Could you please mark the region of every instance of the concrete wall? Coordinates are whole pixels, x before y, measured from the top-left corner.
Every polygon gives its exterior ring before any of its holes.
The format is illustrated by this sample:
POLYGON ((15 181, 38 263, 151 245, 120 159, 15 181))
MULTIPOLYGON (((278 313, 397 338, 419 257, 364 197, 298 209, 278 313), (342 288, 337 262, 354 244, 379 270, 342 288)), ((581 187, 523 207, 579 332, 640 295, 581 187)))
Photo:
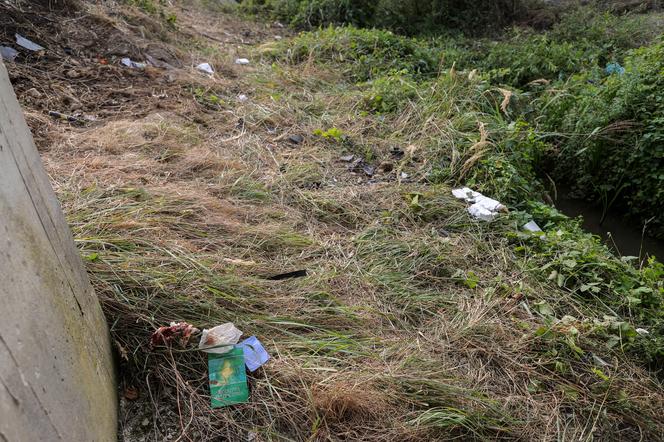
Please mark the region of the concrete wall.
POLYGON ((0 441, 116 441, 117 404, 108 331, 98 300, 91 287, 60 207, 48 179, 3 65, 0 60, 0 441))

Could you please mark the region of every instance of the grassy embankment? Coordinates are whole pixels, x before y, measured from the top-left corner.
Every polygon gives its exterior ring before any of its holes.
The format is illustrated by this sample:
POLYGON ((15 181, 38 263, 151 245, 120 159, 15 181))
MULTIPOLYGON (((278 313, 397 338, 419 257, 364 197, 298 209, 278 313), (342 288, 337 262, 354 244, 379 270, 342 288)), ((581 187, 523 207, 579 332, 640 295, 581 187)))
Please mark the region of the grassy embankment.
POLYGON ((140 393, 139 401, 123 400, 122 429, 128 439, 144 433, 159 441, 169 434, 192 440, 230 439, 363 440, 422 440, 458 438, 567 439, 654 439, 664 432, 660 416, 664 399, 661 382, 646 367, 662 363, 662 266, 655 262, 638 268, 612 254, 577 225, 540 201, 545 186, 538 184, 534 161, 547 147, 518 106, 529 101, 528 94, 495 86, 483 71, 471 71, 425 43, 377 31, 330 29, 252 48, 220 44, 197 34, 215 12, 209 8, 199 15, 174 7, 167 44, 183 59, 211 61, 220 73, 208 80, 184 66, 167 89, 171 98, 145 115, 119 114, 90 130, 59 131, 38 120, 31 122, 51 134, 43 139, 44 156, 109 322, 122 364, 122 388, 135 385, 140 393), (204 328, 228 321, 263 341, 274 360, 250 378, 251 398, 249 404, 213 411, 208 408, 205 355, 176 347, 149 349, 149 335, 156 327, 182 320, 204 328), (468 183, 509 204, 512 211, 491 223, 476 223, 449 191, 457 183, 468 183), (377 169, 371 178, 362 170, 350 171, 340 157, 351 153, 377 169), (305 267, 310 274, 304 278, 270 282, 266 276, 305 267), (521 233, 520 226, 533 216, 544 229, 543 235, 521 233), (253 63, 248 67, 232 66, 233 58, 248 53, 253 63), (287 141, 293 133, 305 136, 301 145, 287 141), (238 102, 237 93, 247 94, 250 100, 238 102))

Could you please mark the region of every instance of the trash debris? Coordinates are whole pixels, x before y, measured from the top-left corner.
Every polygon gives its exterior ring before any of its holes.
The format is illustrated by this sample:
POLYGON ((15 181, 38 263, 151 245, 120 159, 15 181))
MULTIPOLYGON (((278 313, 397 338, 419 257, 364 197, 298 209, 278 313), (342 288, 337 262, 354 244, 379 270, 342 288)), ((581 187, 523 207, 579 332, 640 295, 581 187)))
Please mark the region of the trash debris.
POLYGON ((54 118, 73 123, 78 124, 84 124, 84 122, 78 118, 75 117, 70 115, 63 114, 59 112, 55 111, 49 111, 48 115, 54 118))
POLYGON ((638 328, 634 330, 640 335, 649 335, 650 333, 649 331, 643 328, 638 328))
POLYGON ((507 207, 495 200, 487 197, 478 192, 474 191, 467 187, 452 190, 453 195, 457 198, 473 204, 467 208, 467 210, 471 216, 484 221, 491 221, 497 216, 499 212, 507 212, 507 207))
POLYGON ((218 408, 234 404, 247 402, 249 395, 245 367, 244 351, 242 347, 232 347, 224 354, 208 353, 208 360, 209 382, 210 387, 211 403, 212 408, 218 408))
POLYGON ((362 168, 363 171, 367 176, 372 177, 375 173, 376 167, 371 165, 365 164, 362 168))
POLYGON ((17 44, 22 47, 29 50, 34 52, 43 51, 45 50, 45 48, 20 35, 20 34, 16 33, 15 35, 16 41, 17 44))
POLYGON ((401 180, 405 180, 409 178, 409 174, 405 173, 406 172, 401 172, 400 174, 400 178, 401 180))
POLYGON ((288 138, 289 141, 294 144, 300 144, 304 141, 304 137, 303 136, 298 134, 293 134, 295 135, 290 135, 288 138))
POLYGON ((252 336, 239 343, 236 347, 243 347, 244 361, 247 368, 250 372, 253 372, 266 363, 271 358, 261 343, 256 336, 252 336))
POLYGON ((248 96, 244 94, 239 94, 237 98, 239 102, 244 102, 248 100, 248 96))
POLYGON ((541 229, 535 221, 531 221, 522 226, 523 229, 530 232, 539 232, 543 231, 541 229))
POLYGON ((5 46, 0 46, 0 54, 2 58, 3 59, 7 61, 12 62, 17 58, 18 52, 13 48, 5 46))
POLYGON ((196 68, 200 71, 207 73, 211 75, 214 74, 214 70, 210 64, 208 63, 202 63, 196 66, 196 68))
POLYGON ((200 331, 187 322, 171 322, 169 326, 163 326, 158 328, 152 335, 150 339, 150 347, 153 348, 158 345, 166 345, 174 339, 179 339, 180 346, 185 347, 193 334, 200 331))
POLYGON ((235 60, 235 64, 242 65, 247 65, 250 63, 248 59, 244 58, 239 58, 235 60))
POLYGON ((605 73, 608 75, 614 74, 623 75, 625 72, 625 68, 620 65, 620 64, 616 62, 611 62, 613 63, 608 63, 605 68, 605 73))
POLYGON ((355 158, 354 155, 350 154, 351 155, 347 155, 340 157, 340 160, 344 162, 351 162, 355 158))
POLYGON ((204 352, 218 354, 225 354, 232 350, 234 345, 237 344, 242 334, 242 332, 234 326, 234 324, 229 322, 215 327, 211 329, 204 329, 200 340, 198 348, 204 352))
POLYGON ((298 270, 280 274, 276 275, 266 278, 268 280, 280 280, 296 278, 305 277, 307 276, 307 270, 305 269, 301 269, 303 270, 298 270))
POLYGON ((147 66, 146 63, 136 62, 127 57, 121 59, 121 63, 126 66, 131 68, 138 69, 143 69, 147 66))

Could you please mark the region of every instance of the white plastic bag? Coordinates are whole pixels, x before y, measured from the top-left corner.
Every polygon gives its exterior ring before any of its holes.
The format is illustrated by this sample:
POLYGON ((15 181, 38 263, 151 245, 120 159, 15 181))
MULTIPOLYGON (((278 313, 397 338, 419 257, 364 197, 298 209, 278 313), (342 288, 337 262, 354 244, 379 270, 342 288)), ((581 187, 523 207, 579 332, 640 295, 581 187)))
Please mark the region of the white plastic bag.
POLYGON ((199 349, 208 353, 222 354, 226 353, 232 349, 234 345, 238 343, 242 333, 240 330, 235 327, 233 323, 226 323, 207 330, 209 329, 204 329, 199 344, 199 349))

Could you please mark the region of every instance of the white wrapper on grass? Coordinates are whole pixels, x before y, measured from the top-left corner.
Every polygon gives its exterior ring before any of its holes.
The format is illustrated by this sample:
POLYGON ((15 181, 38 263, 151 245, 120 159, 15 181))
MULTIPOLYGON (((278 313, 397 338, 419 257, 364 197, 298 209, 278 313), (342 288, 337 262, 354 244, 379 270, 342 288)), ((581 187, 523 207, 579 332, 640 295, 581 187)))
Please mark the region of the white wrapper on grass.
POLYGON ((235 64, 242 65, 247 65, 250 63, 248 59, 244 58, 239 58, 235 60, 235 64))
POLYGON ((45 50, 45 48, 39 45, 24 37, 17 33, 16 35, 15 33, 16 42, 18 45, 22 47, 31 51, 36 52, 45 50))
POLYGON ((214 75, 214 70, 210 64, 208 63, 202 63, 195 67, 198 69, 198 70, 212 75, 213 73, 214 75))
POLYGON ((496 217, 498 213, 490 210, 483 206, 479 203, 474 203, 476 204, 471 205, 467 210, 471 216, 480 220, 485 221, 492 221, 496 217))
POLYGON ((503 212, 507 210, 506 206, 498 201, 483 195, 467 187, 464 187, 459 189, 453 189, 452 194, 457 198, 472 204, 467 210, 471 216, 484 221, 491 221, 497 216, 499 212, 503 212))
POLYGON ((200 350, 209 353, 222 354, 226 353, 232 349, 234 345, 238 343, 242 333, 240 330, 235 327, 233 323, 225 323, 208 330, 209 329, 204 329, 198 346, 200 350))
POLYGON ((541 229, 535 221, 531 221, 522 226, 523 229, 530 232, 539 232, 543 231, 541 229))

